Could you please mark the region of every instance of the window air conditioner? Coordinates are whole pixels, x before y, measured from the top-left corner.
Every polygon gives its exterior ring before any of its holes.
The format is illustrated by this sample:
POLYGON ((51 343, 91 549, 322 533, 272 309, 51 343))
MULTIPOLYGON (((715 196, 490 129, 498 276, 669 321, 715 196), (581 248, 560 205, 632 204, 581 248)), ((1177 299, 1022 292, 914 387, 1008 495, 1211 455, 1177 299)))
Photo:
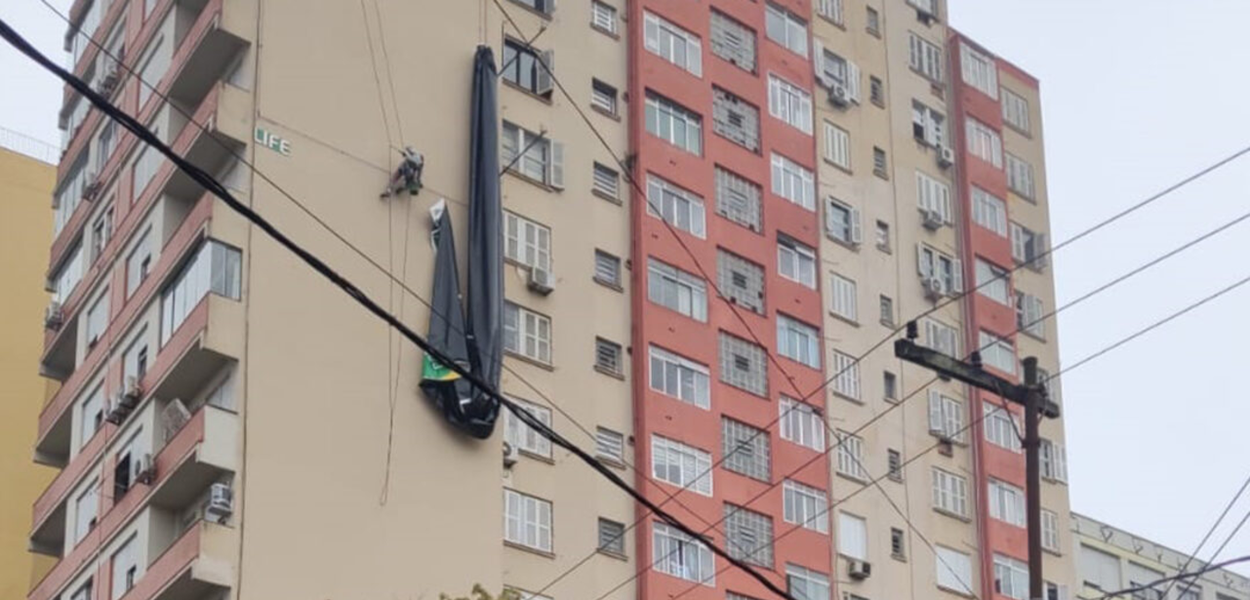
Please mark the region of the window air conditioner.
POLYGON ((45 312, 45 319, 44 323, 46 328, 56 330, 63 324, 64 315, 61 303, 57 301, 51 301, 45 312))
POLYGON ((134 464, 134 472, 133 481, 137 483, 143 483, 149 485, 152 483, 155 477, 155 467, 152 461, 152 457, 150 453, 144 453, 134 464))
POLYGON ((937 163, 942 168, 950 168, 954 163, 955 158, 953 149, 948 146, 939 146, 938 149, 937 163))
POLYGON ((205 510, 205 516, 215 523, 220 523, 230 516, 233 511, 233 492, 229 485, 224 483, 214 483, 210 486, 209 497, 205 510))
POLYGON ((930 300, 936 300, 945 295, 945 287, 942 279, 937 276, 930 276, 922 279, 922 286, 924 290, 926 298, 930 300))
POLYGON ((945 220, 943 216, 939 211, 930 208, 921 210, 923 226, 927 229, 935 231, 939 229, 945 224, 945 220))
POLYGON ((84 188, 82 199, 87 202, 93 201, 99 193, 102 187, 102 182, 98 174, 93 172, 87 174, 86 179, 88 183, 84 188))
POLYGON ((132 408, 137 405, 142 396, 143 392, 141 384, 136 376, 127 376, 124 394, 124 401, 132 408))
POLYGON ((849 577, 855 580, 860 580, 867 579, 871 574, 871 563, 863 560, 853 559, 849 559, 848 568, 848 573, 849 577))
POLYGON ((505 468, 510 468, 515 465, 519 457, 519 451, 512 443, 505 441, 503 444, 502 454, 503 452, 503 464, 505 468))
POLYGON ((845 85, 835 82, 829 87, 828 98, 830 103, 836 106, 844 108, 850 105, 850 100, 849 91, 845 85))
POLYGON ((125 395, 120 393, 110 399, 106 400, 105 407, 105 420, 115 425, 121 425, 125 420, 133 409, 133 405, 128 404, 125 400, 125 395))
POLYGON ((553 278, 549 270, 536 267, 532 267, 529 271, 528 280, 527 284, 529 289, 541 295, 548 295, 553 291, 554 287, 553 278))

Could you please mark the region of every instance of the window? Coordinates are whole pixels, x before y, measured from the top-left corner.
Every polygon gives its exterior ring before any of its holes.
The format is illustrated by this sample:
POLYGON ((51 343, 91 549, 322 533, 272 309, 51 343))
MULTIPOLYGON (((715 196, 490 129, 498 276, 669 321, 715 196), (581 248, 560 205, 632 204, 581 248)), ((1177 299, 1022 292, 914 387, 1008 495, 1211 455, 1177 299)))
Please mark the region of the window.
POLYGON ((707 367, 679 356, 655 346, 650 346, 650 388, 682 401, 706 409, 710 408, 709 375, 707 367))
POLYGON ((826 227, 829 236, 836 241, 849 245, 858 245, 862 240, 859 210, 830 196, 826 203, 826 227))
POLYGON ((832 51, 818 44, 814 59, 815 63, 814 68, 817 79, 822 86, 830 90, 837 90, 836 94, 831 96, 831 100, 845 108, 851 103, 859 104, 860 98, 860 91, 861 71, 857 65, 832 51))
POLYGON ((815 250, 787 236, 779 234, 778 239, 778 272, 782 277, 799 283, 814 290, 816 286, 816 261, 815 250))
POLYGON ((746 563, 769 568, 773 567, 773 523, 769 516, 727 503, 724 507, 725 515, 724 519, 725 549, 731 556, 746 563))
POLYGON ((739 306, 745 307, 760 314, 765 314, 764 268, 746 259, 722 249, 718 249, 717 259, 718 287, 725 296, 739 306))
POLYGON ((843 4, 843 0, 819 0, 817 7, 818 13, 822 16, 836 24, 840 25, 844 25, 843 4))
POLYGON ((983 405, 984 415, 984 428, 987 441, 1002 448, 1018 453, 1022 451, 1020 438, 1017 433, 1016 417, 1006 409, 986 401, 983 405))
POLYGON ((1028 101, 1023 97, 1003 87, 1002 92, 1002 105, 1004 122, 1027 135, 1030 131, 1030 113, 1028 101))
POLYGON ((897 386, 897 378, 895 374, 888 371, 883 371, 883 395, 886 400, 893 401, 898 399, 897 386))
POLYGON ((979 90, 992 98, 997 99, 998 95, 997 69, 993 59, 974 49, 966 43, 961 43, 960 47, 962 76, 965 83, 979 90))
POLYGON ((1183 588, 1179 589, 1178 594, 1178 600, 1199 600, 1202 596, 1201 588, 1194 586, 1191 582, 1183 588))
POLYGON ((837 472, 853 479, 865 481, 870 477, 863 463, 863 439, 843 431, 837 431, 837 472))
POLYGON ((832 387, 834 392, 844 397, 856 400, 860 400, 860 388, 859 365, 855 357, 835 350, 832 354, 832 387))
POLYGON ((1046 234, 1035 232, 1014 222, 1010 226, 1012 246, 1012 254, 1014 261, 1018 264, 1026 264, 1034 270, 1040 270, 1046 266, 1046 234))
POLYGON ((811 95, 801 88, 775 75, 769 74, 769 109, 770 115, 781 120, 807 134, 812 134, 812 113, 813 109, 811 95))
POLYGON ((85 446, 94 436, 102 426, 104 421, 104 394, 102 385, 97 385, 96 389, 83 401, 80 410, 80 425, 79 448, 85 446))
POLYGON ((924 144, 931 147, 942 147, 946 138, 945 127, 945 117, 939 112, 913 99, 913 137, 924 144))
POLYGON ((109 290, 106 288, 98 297, 88 310, 86 322, 86 331, 85 331, 88 349, 93 348, 102 336, 108 324, 109 300, 109 290))
POLYGON ((139 79, 147 85, 138 85, 138 106, 140 110, 145 106, 152 93, 152 87, 158 86, 168 70, 172 59, 172 50, 166 47, 164 36, 160 36, 150 43, 150 50, 139 75, 139 79))
POLYGON ((697 276, 652 258, 648 258, 648 297, 651 302, 660 305, 701 322, 707 322, 707 295, 705 282, 697 276))
POLYGON ((91 233, 91 254, 88 261, 93 262, 101 256, 112 235, 113 225, 114 209, 112 205, 108 205, 105 209, 96 219, 92 224, 91 233))
POLYGON ((715 586, 715 568, 713 554, 704 542, 695 539, 675 528, 659 522, 653 522, 653 564, 656 571, 687 580, 709 586, 715 586))
POLYGON ((681 487, 689 487, 692 491, 707 496, 712 494, 711 454, 697 448, 657 435, 652 435, 651 453, 652 457, 652 476, 656 479, 681 487))
POLYGON ((809 210, 815 210, 815 190, 813 173, 804 167, 779 154, 772 153, 771 160, 772 192, 777 195, 809 210))
POLYGON ((875 235, 876 245, 878 249, 889 253, 891 248, 890 231, 889 224, 883 221, 879 220, 876 222, 875 235))
POLYGON ((967 482, 965 478, 950 472, 934 467, 933 471, 933 502, 935 509, 960 517, 964 517, 968 515, 967 506, 968 499, 967 492, 967 482))
POLYGON ((829 578, 824 574, 793 564, 786 564, 786 575, 788 591, 792 597, 804 600, 830 600, 829 578))
POLYGON ((619 176, 616 170, 596 162, 593 168, 593 177, 592 190, 595 194, 612 201, 619 203, 619 176))
POLYGON ((126 351, 123 358, 123 382, 128 382, 133 378, 136 382, 141 381, 146 373, 148 365, 148 353, 147 330, 145 326, 133 339, 126 351))
POLYGON ((504 489, 505 509, 505 541, 548 553, 552 551, 552 504, 548 501, 512 490, 504 489))
POLYGON ((951 208, 949 187, 944 183, 919 171, 916 172, 918 206, 920 210, 936 213, 940 218, 940 223, 951 223, 951 208))
POLYGON ((815 369, 820 369, 820 337, 819 332, 816 328, 779 313, 777 317, 778 354, 815 369))
POLYGON ((824 451, 824 427, 821 421, 822 417, 815 407, 800 401, 782 395, 779 405, 780 437, 784 440, 792 442, 810 449, 820 451, 824 451))
POLYGON ((940 546, 935 546, 936 578, 937 586, 958 593, 970 596, 974 595, 969 583, 971 579, 971 560, 968 554, 940 546))
POLYGON ((934 389, 929 389, 928 394, 928 406, 929 428, 930 433, 944 439, 962 442, 964 441, 964 413, 962 404, 959 400, 934 389))
POLYGON ((553 79, 549 69, 554 69, 553 52, 549 51, 538 53, 523 43, 506 38, 503 48, 500 76, 507 82, 533 94, 549 97, 553 89, 553 79))
POLYGON ((609 34, 616 35, 618 30, 617 19, 617 12, 615 8, 598 0, 592 0, 591 7, 591 23, 593 27, 609 34))
POLYGON ((701 238, 705 237, 705 211, 703 199, 656 176, 649 174, 647 200, 648 214, 660 216, 663 220, 677 228, 701 238))
POLYGON ((1041 439, 1039 448, 1041 473, 1042 478, 1050 481, 1067 483, 1066 452, 1064 446, 1047 439, 1041 439))
POLYGON ((975 272, 977 289, 978 293, 1001 304, 1010 306, 1010 282, 1009 273, 1004 269, 977 257, 975 264, 975 272))
POLYGON ((544 134, 536 134, 504 120, 501 134, 502 152, 501 161, 512 171, 534 181, 545 184, 553 188, 562 189, 564 185, 563 144, 546 139, 544 134))
POLYGON ((94 528, 97 522, 100 500, 98 479, 93 479, 88 485, 86 490, 79 495, 75 502, 75 518, 72 544, 75 545, 84 538, 86 534, 94 528))
POLYGON ((1010 190, 1028 201, 1035 201, 1035 190, 1033 169, 1029 163, 1014 155, 1006 153, 1006 162, 1008 186, 1010 190))
POLYGON ((878 147, 874 147, 873 152, 873 159, 874 175, 888 180, 888 160, 885 150, 878 147))
POLYGON ((84 583, 71 595, 69 600, 92 600, 93 584, 93 579, 89 579, 84 583))
POLYGON ((838 544, 838 554, 850 558, 858 560, 867 560, 868 555, 867 542, 867 523, 863 518, 839 511, 837 532, 838 544))
POLYGON ((904 474, 903 469, 902 456, 899 451, 892 449, 887 449, 887 464, 888 468, 887 475, 890 479, 899 482, 903 481, 904 474))
POLYGON ((1113 591, 1121 588, 1121 581, 1120 558, 1116 556, 1082 544, 1079 548, 1080 556, 1078 564, 1089 566, 1081 569, 1084 584, 1101 590, 1113 591))
POLYGON ((625 527, 622 523, 602 518, 598 518, 598 550, 612 555, 621 556, 625 556, 625 527))
MULTIPOLYGON (((505 440, 515 449, 537 456, 545 458, 551 458, 551 442, 509 411, 504 411, 507 417, 506 421, 505 440)), ((545 425, 552 426, 552 414, 550 409, 524 400, 513 399, 515 403, 545 425)))
POLYGON ((786 479, 783 484, 784 521, 788 523, 799 524, 804 528, 822 533, 829 533, 829 524, 827 515, 828 507, 827 494, 823 490, 786 479))
POLYGON ((966 132, 968 153, 992 164, 996 168, 1002 168, 1002 144, 1000 135, 989 126, 969 116, 966 120, 966 132))
POLYGON ((1025 527, 1026 521, 1024 491, 1018 487, 996 479, 990 478, 988 485, 989 491, 988 496, 989 508, 991 517, 1018 527, 1025 527))
MULTIPOLYGON (((936 17, 938 10, 938 0, 907 0, 907 3, 916 8, 918 12, 922 13, 930 18, 936 17)), ((927 20, 923 19, 921 20, 927 22, 927 20)))
POLYGON ((504 303, 504 350, 513 354, 534 360, 544 364, 551 364, 551 322, 549 318, 509 302, 504 303))
POLYGON ((881 295, 879 297, 879 316, 881 324, 891 328, 894 327, 894 310, 892 297, 881 295))
POLYGON ((113 555, 111 560, 112 568, 112 596, 113 600, 120 599, 127 592, 133 588, 141 574, 142 564, 138 557, 139 552, 137 538, 137 534, 133 534, 113 555))
POLYGON ((949 356, 959 357, 958 337, 955 328, 932 319, 924 319, 924 335, 923 340, 925 346, 949 356))
POLYGON ((133 165, 133 188, 132 201, 138 199, 142 196, 162 165, 164 160, 163 155, 153 148, 145 145, 138 153, 133 165))
MULTIPOLYGON (((1044 587, 1044 596, 1045 600, 1068 600, 1067 587, 1046 581, 1044 587)), ((1161 598, 1151 599, 1152 600, 1162 600, 1161 598)), ((1234 600, 1230 598, 1231 599, 1219 599, 1222 600, 1234 600)))
POLYGON ((615 288, 621 288, 621 267, 620 258, 600 250, 595 250, 594 273, 593 279, 599 283, 615 288))
POLYGON ((1043 301, 1036 296, 1017 290, 1015 304, 1018 330, 1039 339, 1045 339, 1045 323, 1043 319, 1045 314, 1043 301))
POLYGON ((1010 341, 991 333, 982 330, 979 334, 979 346, 984 364, 995 368, 1007 374, 1015 374, 1016 357, 1013 345, 1010 341))
MULTIPOLYGON (((59 189, 54 196, 54 235, 59 233, 74 214, 83 197, 88 177, 87 171, 88 153, 84 151, 67 171, 59 189)), ((79 101, 80 106, 87 102, 79 101)))
POLYGON ((758 109, 746 101, 719 87, 713 87, 713 132, 753 152, 758 152, 760 146, 759 117, 758 109))
POLYGON ((972 186, 971 193, 973 208, 973 220, 983 227, 1001 236, 1006 237, 1008 233, 1006 204, 1003 200, 978 187, 972 186))
POLYGON ((1060 553, 1059 532, 1059 525, 1058 516, 1055 512, 1044 509, 1041 510, 1042 541, 1043 549, 1056 553, 1060 553))
POLYGON ((994 579, 996 591, 1004 596, 1018 600, 1026 600, 1028 596, 1028 567, 1024 562, 995 553, 993 558, 994 566, 994 579))
POLYGON ((935 83, 942 83, 943 57, 941 47, 926 40, 917 34, 909 32, 909 67, 935 83))
POLYGON ((618 101, 618 94, 616 88, 596 79, 592 81, 592 87, 591 106, 611 116, 616 116, 618 109, 617 105, 618 101))
POLYGON ((511 0, 514 2, 540 13, 547 15, 551 14, 555 8, 555 4, 554 0, 511 0))
POLYGON ((867 7, 866 22, 866 31, 872 35, 880 37, 881 33, 880 15, 878 11, 871 7, 867 7))
POLYGON ((749 72, 755 73, 756 49, 756 39, 755 32, 746 26, 721 12, 714 9, 711 12, 711 25, 709 37, 710 45, 713 54, 749 72))
POLYGON ((697 77, 701 77, 701 44, 697 36, 651 12, 644 12, 644 40, 646 50, 689 72, 697 77))
POLYGON ((737 224, 758 232, 762 231, 761 212, 762 192, 759 186, 732 172, 717 166, 715 170, 716 196, 716 213, 737 224))
POLYGON ((172 284, 161 294, 162 318, 161 340, 164 345, 205 296, 210 293, 236 300, 240 298, 241 273, 241 251, 212 240, 206 240, 196 252, 190 262, 181 267, 172 284))
POLYGON ((92 156, 95 160, 95 168, 94 170, 96 174, 102 173, 116 146, 117 137, 116 130, 117 126, 116 122, 111 120, 102 126, 97 142, 96 153, 92 156))
POLYGON ((770 479, 770 453, 769 432, 732 419, 722 418, 722 450, 724 458, 723 463, 727 470, 766 482, 770 479))
POLYGON ((610 375, 617 376, 621 375, 623 371, 621 345, 602 338, 596 338, 595 343, 595 369, 599 371, 610 375))
POLYGON ((764 349, 752 343, 721 331, 720 336, 720 375, 721 381, 759 396, 767 396, 767 367, 764 349))
POLYGON ((855 282, 834 272, 830 274, 832 304, 831 309, 834 314, 853 322, 857 321, 857 292, 855 282))
POLYGON ((837 166, 847 171, 851 170, 851 149, 849 132, 825 120, 824 125, 824 132, 825 136, 824 145, 825 158, 837 166))
POLYGON ((769 39, 804 57, 808 57, 807 32, 807 25, 804 20, 782 8, 769 3, 766 7, 766 32, 769 39))
POLYGON ((873 104, 883 108, 885 107, 884 84, 882 80, 875 76, 870 76, 870 99, 873 104))
POLYGON ((940 292, 944 294, 956 294, 963 291, 961 262, 929 246, 922 244, 918 246, 918 260, 920 277, 925 280, 935 280, 940 288, 940 292))
POLYGON ((905 560, 905 543, 903 530, 896 528, 891 528, 890 532, 891 550, 891 556, 896 559, 905 560))
POLYGON ((624 434, 600 426, 596 430, 595 443, 596 455, 601 458, 620 464, 624 464, 624 434))

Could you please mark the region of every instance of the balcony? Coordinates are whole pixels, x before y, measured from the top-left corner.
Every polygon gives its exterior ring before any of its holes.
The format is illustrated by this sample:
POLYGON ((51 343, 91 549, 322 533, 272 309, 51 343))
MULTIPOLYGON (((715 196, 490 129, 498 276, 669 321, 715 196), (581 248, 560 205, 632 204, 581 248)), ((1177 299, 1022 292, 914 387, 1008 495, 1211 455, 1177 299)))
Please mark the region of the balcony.
MULTIPOLYGON (((172 525, 180 514, 198 514, 198 504, 212 482, 227 479, 238 470, 240 459, 238 416, 234 412, 211 405, 204 405, 162 445, 153 440, 153 448, 160 448, 153 461, 155 475, 151 484, 136 483, 110 506, 106 505, 95 528, 59 561, 29 595, 29 600, 52 600, 89 564, 99 558, 100 551, 137 518, 158 518, 164 523, 172 525)), ((188 534, 194 538, 197 526, 192 526, 181 538, 174 540, 164 554, 154 562, 137 587, 127 594, 126 598, 163 598, 167 596, 135 595, 146 579, 160 584, 158 590, 184 577, 188 555, 192 563, 202 562, 203 540, 187 542, 188 534), (168 556, 173 557, 179 568, 157 566, 168 556)), ((220 561, 204 563, 208 574, 221 574, 220 561)), ((222 545, 218 536, 209 546, 218 551, 215 555, 226 559, 230 554, 219 553, 222 545)), ((202 576, 197 580, 193 569, 190 584, 199 581, 229 581, 224 579, 202 576)), ((157 435, 156 428, 148 428, 149 435, 157 435)), ((159 536, 152 535, 152 543, 160 543, 159 536)), ((150 414, 160 414, 153 405, 150 414)), ((63 514, 64 505, 56 509, 63 514)), ((46 523, 36 527, 40 529, 47 527, 46 523)))
POLYGON ((235 578, 232 558, 237 552, 238 541, 234 529, 205 521, 199 521, 192 525, 148 566, 146 571, 133 588, 122 596, 120 600, 199 600, 211 591, 232 587, 235 578))

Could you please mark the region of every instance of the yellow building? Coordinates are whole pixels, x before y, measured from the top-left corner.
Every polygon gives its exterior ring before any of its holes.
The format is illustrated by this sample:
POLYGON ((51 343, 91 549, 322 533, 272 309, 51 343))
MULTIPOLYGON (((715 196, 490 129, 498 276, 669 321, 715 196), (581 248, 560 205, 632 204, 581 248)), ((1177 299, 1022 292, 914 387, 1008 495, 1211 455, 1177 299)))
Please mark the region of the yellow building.
POLYGON ((54 477, 55 471, 31 462, 35 423, 46 398, 51 396, 51 383, 38 375, 37 367, 43 347, 43 313, 51 298, 44 288, 46 250, 51 234, 52 218, 47 204, 55 179, 55 166, 44 161, 55 158, 55 149, 0 129, 0 257, 0 280, 7 282, 0 296, 0 483, 0 582, 0 598, 22 598, 55 562, 51 558, 28 551, 33 502, 54 477))

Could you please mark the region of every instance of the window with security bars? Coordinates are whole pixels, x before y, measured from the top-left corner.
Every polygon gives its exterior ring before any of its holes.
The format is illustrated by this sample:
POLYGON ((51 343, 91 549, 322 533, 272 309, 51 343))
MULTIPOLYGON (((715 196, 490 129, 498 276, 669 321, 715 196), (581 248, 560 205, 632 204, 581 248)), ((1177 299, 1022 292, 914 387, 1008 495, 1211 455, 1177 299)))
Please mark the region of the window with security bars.
POLYGON ((652 540, 653 554, 652 561, 655 571, 711 587, 715 587, 715 564, 712 552, 704 542, 691 537, 675 528, 659 522, 652 522, 653 536, 652 540))
POLYGON ((827 495, 824 490, 787 479, 783 484, 783 518, 788 523, 797 524, 804 528, 822 533, 828 533, 829 529, 828 504, 827 495))
POLYGON ((725 469, 765 482, 770 480, 771 449, 769 432, 729 418, 722 418, 722 441, 723 465, 725 469))
POLYGON ((720 376, 721 381, 759 396, 767 397, 768 389, 766 355, 764 349, 750 342, 722 331, 719 338, 720 376))
POLYGON ((835 350, 832 354, 830 369, 832 380, 832 389, 837 394, 855 400, 860 400, 860 376, 859 365, 854 356, 835 350))
POLYGON ((825 442, 824 431, 821 414, 813 407, 803 402, 782 395, 778 405, 779 409, 780 435, 781 439, 795 443, 813 450, 823 451, 825 442))
MULTIPOLYGON (((510 412, 506 412, 505 432, 505 439, 513 448, 526 453, 545 458, 550 458, 552 449, 550 440, 539 433, 510 412)), ((551 409, 518 399, 513 399, 515 403, 544 425, 551 426, 552 420, 551 409)))
POLYGON ((729 220, 757 232, 762 231, 761 213, 762 193, 761 187, 738 175, 719 166, 715 167, 716 199, 716 213, 729 220))
POLYGON ((753 152, 758 152, 760 143, 759 109, 735 95, 719 87, 713 87, 712 132, 753 152))
POLYGON ((1035 201, 1034 175, 1032 165, 1020 158, 1009 153, 1005 153, 1008 187, 1014 193, 1031 202, 1035 201))
POLYGON ((594 275, 594 280, 605 285, 617 288, 621 287, 621 263, 619 258, 611 254, 600 250, 595 250, 594 275))
POLYGON ((890 449, 887 452, 887 474, 890 479, 896 481, 903 481, 904 475, 901 453, 898 450, 890 449))
POLYGON ((602 427, 597 427, 595 437, 595 448, 597 456, 620 464, 624 464, 624 436, 622 433, 602 427))
POLYGON ((867 480, 869 476, 863 462, 863 439, 844 431, 837 431, 837 473, 858 480, 867 480))
POLYGON ((930 433, 940 438, 958 442, 965 442, 963 404, 957 399, 949 396, 938 390, 930 389, 928 393, 928 407, 929 429, 930 433))
POLYGON ((717 262, 718 287, 722 293, 737 305, 747 308, 760 314, 765 314, 764 267, 723 249, 718 249, 717 262))
POLYGON ((725 550, 733 557, 747 563, 771 569, 774 563, 773 540, 773 523, 769 516, 738 506, 726 503, 724 509, 725 550))
POLYGON ((598 518, 598 550, 610 554, 618 556, 625 556, 625 525, 619 522, 602 518, 598 518))
POLYGON ((709 37, 710 47, 713 54, 748 72, 754 73, 756 66, 756 34, 753 30, 734 19, 717 10, 711 9, 711 24, 709 37))
POLYGON ((707 322, 707 294, 705 282, 699 277, 653 258, 648 258, 648 300, 701 322, 707 322))
POLYGON ((651 443, 652 475, 656 479, 680 487, 686 487, 690 490, 702 495, 711 496, 713 484, 711 469, 712 462, 710 453, 668 438, 653 434, 651 443))
POLYGON ((596 162, 593 168, 593 184, 592 191, 596 194, 610 200, 619 202, 619 175, 617 171, 600 163, 596 162))
POLYGON ((595 345, 595 369, 611 375, 618 376, 623 373, 622 354, 622 349, 621 345, 602 338, 596 338, 595 345))
POLYGON ((935 467, 932 469, 933 479, 933 505, 935 509, 960 517, 968 516, 968 503, 967 480, 963 477, 935 467))

